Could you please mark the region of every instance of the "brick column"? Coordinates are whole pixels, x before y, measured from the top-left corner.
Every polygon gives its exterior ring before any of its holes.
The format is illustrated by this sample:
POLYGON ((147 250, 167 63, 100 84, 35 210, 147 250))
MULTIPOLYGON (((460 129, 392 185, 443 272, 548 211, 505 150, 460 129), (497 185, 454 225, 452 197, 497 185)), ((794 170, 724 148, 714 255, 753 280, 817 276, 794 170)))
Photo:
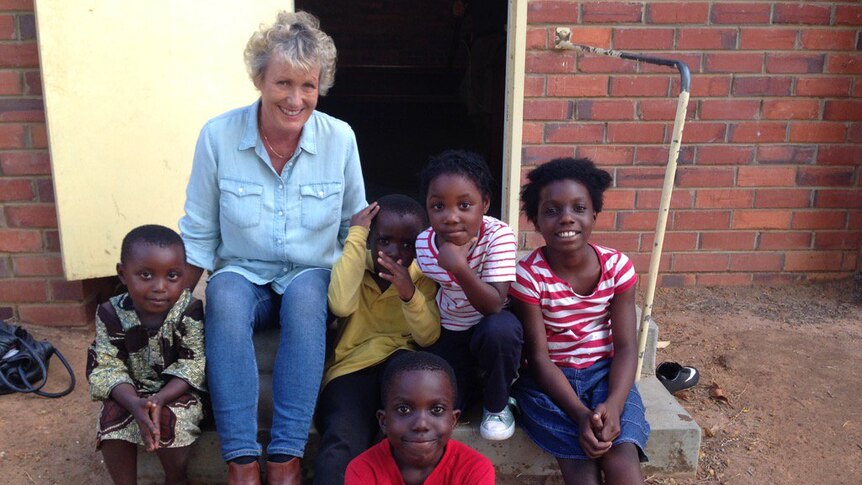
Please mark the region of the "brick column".
POLYGON ((0 319, 11 319, 29 323, 51 325, 86 325, 93 319, 96 292, 110 281, 66 281, 63 276, 44 112, 33 6, 32 0, 0 0, 0 319))

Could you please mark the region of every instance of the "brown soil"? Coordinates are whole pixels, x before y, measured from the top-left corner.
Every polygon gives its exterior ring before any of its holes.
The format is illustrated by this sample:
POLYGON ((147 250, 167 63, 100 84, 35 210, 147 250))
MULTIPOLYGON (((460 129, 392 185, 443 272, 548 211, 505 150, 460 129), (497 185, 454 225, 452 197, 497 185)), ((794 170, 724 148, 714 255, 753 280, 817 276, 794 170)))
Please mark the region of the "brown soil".
MULTIPOLYGON (((656 361, 674 361, 699 368, 702 377, 699 386, 679 394, 680 401, 702 427, 704 432, 697 478, 684 480, 646 477, 650 484, 693 483, 862 483, 862 350, 862 306, 855 297, 852 280, 787 287, 659 289, 653 314, 660 327, 659 339, 671 343, 660 351, 656 361), (726 401, 710 396, 710 388, 719 389, 726 401)), ((92 338, 92 330, 33 327, 31 331, 39 338, 48 338, 73 362, 79 381, 74 393, 57 401, 26 395, 0 395, 0 477, 9 484, 71 484, 110 483, 99 454, 94 449, 94 433, 97 405, 89 400, 84 372, 86 346, 92 338)), ((66 382, 57 361, 51 364, 51 389, 59 389, 66 382)))
POLYGON ((659 338, 671 343, 657 355, 657 361, 674 361, 697 367, 701 373, 700 385, 678 394, 678 398, 704 430, 697 481, 656 480, 652 483, 731 483, 738 484, 797 483, 862 484, 862 373, 862 306, 852 280, 811 285, 773 288, 754 287, 709 289, 663 290, 652 313, 660 328, 659 338), (725 403, 709 395, 711 387, 720 389, 727 399, 725 403))

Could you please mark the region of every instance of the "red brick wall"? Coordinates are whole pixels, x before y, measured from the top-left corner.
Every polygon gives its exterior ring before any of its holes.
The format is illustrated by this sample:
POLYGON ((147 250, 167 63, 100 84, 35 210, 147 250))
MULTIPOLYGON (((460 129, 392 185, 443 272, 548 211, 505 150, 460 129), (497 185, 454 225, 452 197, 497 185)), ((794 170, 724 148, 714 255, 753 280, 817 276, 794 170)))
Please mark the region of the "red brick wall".
MULTIPOLYGON (((555 156, 588 156, 613 174, 616 185, 607 193, 606 210, 599 217, 595 241, 616 247, 632 256, 641 274, 647 271, 678 88, 678 76, 673 70, 621 60, 553 50, 554 28, 559 26, 572 28, 572 42, 684 60, 692 71, 692 88, 661 265, 662 285, 711 285, 770 284, 846 276, 858 268, 862 235, 862 87, 862 6, 858 2, 706 1, 584 2, 556 0, 533 0, 528 5, 523 172, 555 156)), ((529 249, 543 244, 540 236, 522 219, 522 246, 529 249)))
MULTIPOLYGON (((862 231, 862 192, 859 185, 862 156, 862 64, 860 32, 862 5, 844 2, 582 2, 530 1, 524 136, 524 169, 555 156, 590 156, 613 173, 617 185, 607 196, 607 211, 600 216, 596 241, 620 248, 633 256, 641 272, 646 272, 657 207, 676 92, 675 76, 657 68, 551 50, 554 26, 572 27, 575 41, 683 59, 693 68, 692 96, 662 266, 663 285, 783 283, 815 278, 846 276, 859 266, 862 231)), ((96 293, 111 281, 66 282, 63 278, 45 126, 32 0, 0 0, 0 318, 44 324, 84 325, 91 319, 96 293)), ((534 247, 542 242, 523 220, 522 246, 534 247)))
POLYGON ((32 0, 0 0, 0 319, 14 319, 39 324, 82 325, 92 320, 94 295, 99 282, 66 282, 63 275, 47 141, 32 0))

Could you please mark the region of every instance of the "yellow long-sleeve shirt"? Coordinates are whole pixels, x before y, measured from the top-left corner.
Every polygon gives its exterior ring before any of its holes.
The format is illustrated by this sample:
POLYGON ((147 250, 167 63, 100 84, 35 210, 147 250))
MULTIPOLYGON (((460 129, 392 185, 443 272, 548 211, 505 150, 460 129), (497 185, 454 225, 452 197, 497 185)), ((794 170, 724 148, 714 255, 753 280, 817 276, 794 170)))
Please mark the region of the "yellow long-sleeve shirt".
POLYGON ((323 382, 324 386, 333 379, 374 365, 384 360, 394 352, 401 349, 415 350, 417 346, 426 347, 434 343, 440 336, 440 319, 435 300, 437 284, 422 274, 415 262, 407 269, 416 288, 413 297, 407 302, 402 301, 393 284, 382 293, 373 278, 374 269, 372 256, 366 247, 369 229, 359 226, 351 226, 341 257, 334 265, 328 290, 328 300, 331 311, 338 317, 339 338, 332 357, 327 363, 323 382))

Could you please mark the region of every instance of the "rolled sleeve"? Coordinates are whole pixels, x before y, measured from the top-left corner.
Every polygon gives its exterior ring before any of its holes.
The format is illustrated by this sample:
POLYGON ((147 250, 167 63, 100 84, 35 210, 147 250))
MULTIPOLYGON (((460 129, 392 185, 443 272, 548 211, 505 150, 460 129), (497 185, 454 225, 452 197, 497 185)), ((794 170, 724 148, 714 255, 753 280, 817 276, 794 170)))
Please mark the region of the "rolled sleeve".
POLYGON ((333 266, 328 292, 328 301, 332 313, 339 317, 348 317, 356 311, 359 305, 362 283, 366 265, 365 261, 367 256, 366 243, 369 230, 361 226, 351 226, 341 256, 333 266))
POLYGON ((350 221, 353 215, 357 213, 367 205, 364 183, 357 144, 354 132, 350 130, 350 139, 347 144, 346 159, 344 174, 345 188, 342 206, 340 226, 338 237, 339 243, 343 245, 347 237, 350 227, 350 221))
POLYGON ((218 168, 213 145, 210 139, 209 124, 203 127, 197 142, 191 173, 186 193, 185 214, 179 221, 179 227, 185 246, 188 262, 193 265, 213 271, 216 252, 220 239, 218 168))

